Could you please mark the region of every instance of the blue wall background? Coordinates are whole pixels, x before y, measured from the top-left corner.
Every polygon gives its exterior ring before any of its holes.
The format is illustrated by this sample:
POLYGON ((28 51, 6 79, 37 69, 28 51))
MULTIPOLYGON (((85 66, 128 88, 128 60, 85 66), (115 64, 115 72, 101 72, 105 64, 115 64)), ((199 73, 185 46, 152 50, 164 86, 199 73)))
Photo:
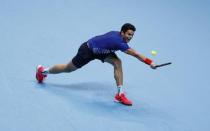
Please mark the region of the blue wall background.
POLYGON ((210 119, 209 86, 209 69, 210 63, 208 59, 210 56, 209 50, 210 36, 210 0, 178 0, 174 1, 160 0, 156 1, 150 0, 129 0, 113 1, 109 0, 105 1, 95 0, 88 1, 82 0, 38 0, 34 1, 30 0, 0 0, 0 59, 1 63, 0 82, 0 129, 7 131, 27 130, 36 131, 55 131, 60 130, 65 131, 69 130, 80 131, 89 130, 112 131, 116 130, 151 131, 187 131, 210 130, 209 123, 210 119), (45 66, 51 66, 58 63, 65 63, 71 60, 81 43, 96 35, 102 34, 111 30, 120 30, 121 25, 127 22, 133 23, 137 29, 134 37, 130 43, 130 45, 141 53, 153 59, 157 63, 161 63, 170 61, 174 64, 154 71, 144 64, 135 59, 120 52, 116 52, 123 61, 124 75, 124 88, 129 98, 135 103, 131 108, 112 102, 116 91, 112 67, 107 64, 103 64, 99 61, 94 61, 78 71, 69 74, 49 75, 45 83, 41 85, 37 84, 34 76, 36 65, 41 64, 45 66), (151 56, 150 50, 158 50, 157 56, 151 56))

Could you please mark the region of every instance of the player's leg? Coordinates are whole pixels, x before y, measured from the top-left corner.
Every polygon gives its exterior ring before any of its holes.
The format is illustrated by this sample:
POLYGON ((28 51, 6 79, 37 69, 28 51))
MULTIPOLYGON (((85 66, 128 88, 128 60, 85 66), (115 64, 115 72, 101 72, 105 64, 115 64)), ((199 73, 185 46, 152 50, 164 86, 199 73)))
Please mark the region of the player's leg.
POLYGON ((114 76, 116 83, 116 84, 118 87, 123 85, 123 77, 122 64, 120 59, 116 56, 110 55, 112 56, 109 56, 103 61, 108 63, 111 64, 114 68, 114 76))
POLYGON ((69 73, 78 69, 72 62, 71 60, 69 63, 65 64, 57 64, 53 66, 50 68, 49 69, 49 74, 53 74, 64 73, 69 73))
POLYGON ((132 104, 132 102, 126 97, 124 92, 122 91, 123 87, 122 89, 123 85, 123 76, 122 63, 120 59, 118 58, 116 54, 113 54, 109 56, 104 59, 104 62, 106 62, 110 64, 114 67, 114 77, 116 81, 117 89, 117 94, 115 96, 115 101, 119 102, 123 104, 131 106, 132 104))
POLYGON ((37 68, 36 74, 36 78, 39 83, 42 83, 44 81, 45 77, 47 77, 48 74, 55 74, 62 73, 66 72, 67 73, 77 70, 78 68, 75 66, 74 65, 72 62, 72 61, 66 64, 57 64, 49 68, 45 68, 41 65, 38 65, 37 68))
POLYGON ((72 60, 72 61, 66 64, 57 64, 53 66, 50 68, 44 68, 43 66, 39 65, 37 67, 36 78, 40 83, 43 82, 44 78, 47 77, 47 74, 55 74, 62 73, 66 72, 67 73, 77 70, 79 68, 80 68, 85 65, 89 62, 94 59, 92 53, 89 48, 88 49, 87 43, 83 43, 80 47, 76 55, 72 60))

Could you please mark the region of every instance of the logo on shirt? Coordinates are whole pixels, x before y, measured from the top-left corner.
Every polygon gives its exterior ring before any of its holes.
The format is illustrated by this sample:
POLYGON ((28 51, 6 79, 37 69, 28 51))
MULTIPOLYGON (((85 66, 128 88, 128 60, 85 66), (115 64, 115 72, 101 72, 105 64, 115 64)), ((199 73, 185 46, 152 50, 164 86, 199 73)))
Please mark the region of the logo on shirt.
POLYGON ((118 50, 111 50, 99 48, 94 48, 92 49, 94 54, 107 54, 112 53, 118 50))

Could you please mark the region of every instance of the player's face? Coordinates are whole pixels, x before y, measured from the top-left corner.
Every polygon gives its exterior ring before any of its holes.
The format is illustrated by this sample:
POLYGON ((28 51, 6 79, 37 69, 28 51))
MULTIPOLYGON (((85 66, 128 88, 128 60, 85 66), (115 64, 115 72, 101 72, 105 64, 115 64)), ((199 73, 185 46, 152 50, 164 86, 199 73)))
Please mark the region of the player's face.
POLYGON ((121 34, 123 38, 127 43, 133 38, 134 32, 133 30, 128 30, 125 32, 121 32, 121 34))

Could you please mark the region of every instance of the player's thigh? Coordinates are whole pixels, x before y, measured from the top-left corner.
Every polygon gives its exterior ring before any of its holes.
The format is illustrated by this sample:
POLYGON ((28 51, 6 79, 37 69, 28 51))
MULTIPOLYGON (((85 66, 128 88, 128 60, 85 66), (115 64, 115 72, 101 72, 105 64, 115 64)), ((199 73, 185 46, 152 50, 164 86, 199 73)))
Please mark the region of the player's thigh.
POLYGON ((112 54, 108 56, 104 59, 104 62, 106 62, 114 66, 115 67, 121 66, 121 61, 119 57, 114 53, 115 54, 112 54))

